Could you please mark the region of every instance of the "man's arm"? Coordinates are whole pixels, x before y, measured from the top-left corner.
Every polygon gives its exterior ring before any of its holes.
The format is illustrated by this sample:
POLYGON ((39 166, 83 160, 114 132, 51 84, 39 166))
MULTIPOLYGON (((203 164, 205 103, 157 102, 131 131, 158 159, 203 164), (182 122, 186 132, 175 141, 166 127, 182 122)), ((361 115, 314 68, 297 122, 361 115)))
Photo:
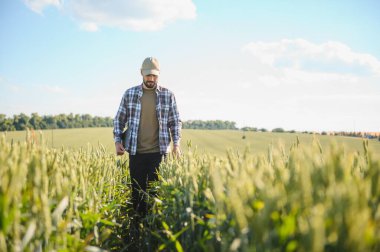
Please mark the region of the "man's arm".
POLYGON ((125 150, 122 144, 122 136, 123 130, 125 126, 127 118, 126 96, 126 93, 125 93, 122 98, 119 108, 116 115, 114 119, 114 130, 113 130, 115 146, 117 155, 123 155, 125 151, 125 150))
POLYGON ((171 94, 170 105, 169 116, 168 121, 168 125, 171 135, 173 142, 173 152, 176 156, 181 154, 180 148, 181 132, 182 123, 179 114, 174 94, 171 94))

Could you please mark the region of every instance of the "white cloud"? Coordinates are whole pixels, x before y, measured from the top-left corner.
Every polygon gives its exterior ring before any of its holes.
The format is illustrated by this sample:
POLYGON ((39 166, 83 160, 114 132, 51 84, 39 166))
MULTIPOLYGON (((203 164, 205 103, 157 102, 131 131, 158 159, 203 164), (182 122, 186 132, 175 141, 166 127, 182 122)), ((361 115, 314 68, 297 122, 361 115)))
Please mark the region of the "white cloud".
POLYGON ((47 92, 47 93, 60 94, 64 94, 68 92, 63 88, 58 86, 42 85, 44 86, 40 86, 40 88, 41 90, 47 92))
POLYGON ((35 12, 41 14, 42 14, 43 10, 44 9, 48 6, 50 5, 55 7, 60 8, 60 7, 62 4, 61 0, 24 0, 24 3, 31 9, 35 12))
POLYGON ((90 23, 86 22, 88 23, 83 23, 80 25, 81 29, 91 32, 95 32, 98 31, 98 26, 94 23, 90 23))
POLYGON ((23 88, 19 86, 11 84, 10 86, 9 84, 9 89, 14 93, 19 93, 23 91, 23 88))
POLYGON ((253 55, 255 59, 264 64, 277 68, 282 69, 286 68, 299 69, 310 72, 333 72, 338 73, 363 74, 374 73, 380 76, 380 61, 372 55, 363 53, 355 52, 348 46, 340 42, 331 41, 319 44, 313 43, 303 39, 284 39, 276 42, 252 42, 242 47, 242 51, 253 55))
POLYGON ((60 2, 59 0, 25 0, 25 4, 34 11, 41 13, 44 8, 49 5, 53 5, 62 9, 64 13, 68 14, 81 23, 81 28, 88 31, 97 31, 101 26, 105 26, 138 31, 153 31, 161 29, 168 24, 177 20, 194 19, 196 16, 196 8, 194 4, 191 0, 106 0, 94 0, 90 1, 86 0, 69 0, 60 2))
POLYGON ((226 117, 246 125, 262 126, 267 128, 282 127, 286 129, 309 130, 353 130, 353 123, 356 130, 372 131, 379 130, 380 120, 375 116, 380 105, 380 61, 373 56, 355 51, 345 44, 338 42, 314 43, 301 39, 292 40, 284 39, 279 41, 269 42, 254 42, 247 44, 242 47, 243 54, 239 60, 239 65, 244 68, 236 70, 234 75, 240 78, 236 85, 244 92, 228 92, 229 102, 226 106, 221 105, 219 109, 223 110, 226 117), (246 111, 237 114, 233 111, 246 111))
POLYGON ((301 100, 312 101, 317 101, 319 102, 324 101, 343 102, 341 101, 358 102, 366 102, 368 103, 376 101, 379 102, 380 100, 380 94, 328 94, 322 95, 318 94, 320 95, 306 95, 302 97, 301 96, 301 100))

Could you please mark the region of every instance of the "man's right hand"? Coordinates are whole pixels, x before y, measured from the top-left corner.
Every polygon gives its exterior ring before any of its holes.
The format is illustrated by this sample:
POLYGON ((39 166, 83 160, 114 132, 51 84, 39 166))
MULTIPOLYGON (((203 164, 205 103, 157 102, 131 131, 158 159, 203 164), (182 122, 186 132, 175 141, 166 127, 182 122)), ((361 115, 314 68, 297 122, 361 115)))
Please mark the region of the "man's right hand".
POLYGON ((120 142, 116 142, 115 145, 117 155, 123 155, 125 151, 124 147, 123 146, 120 142))

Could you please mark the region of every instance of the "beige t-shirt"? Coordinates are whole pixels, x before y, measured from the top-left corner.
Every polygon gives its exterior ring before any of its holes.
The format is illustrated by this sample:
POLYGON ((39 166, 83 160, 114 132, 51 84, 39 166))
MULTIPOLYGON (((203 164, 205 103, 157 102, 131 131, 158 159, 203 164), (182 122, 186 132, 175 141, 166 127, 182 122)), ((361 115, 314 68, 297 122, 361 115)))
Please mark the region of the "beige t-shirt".
POLYGON ((157 101, 156 89, 149 89, 143 88, 143 94, 141 98, 141 113, 139 127, 138 131, 137 146, 137 153, 149 153, 160 152, 159 145, 159 125, 157 116, 156 111, 156 99, 157 101))

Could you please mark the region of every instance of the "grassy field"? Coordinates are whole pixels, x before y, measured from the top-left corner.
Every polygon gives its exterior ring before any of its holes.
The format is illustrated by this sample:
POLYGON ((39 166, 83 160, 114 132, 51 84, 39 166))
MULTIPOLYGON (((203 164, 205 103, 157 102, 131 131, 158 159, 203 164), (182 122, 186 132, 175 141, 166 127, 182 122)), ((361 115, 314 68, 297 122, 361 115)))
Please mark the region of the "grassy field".
POLYGON ((336 137, 319 137, 322 143, 308 135, 300 135, 298 144, 295 135, 264 133, 249 133, 243 141, 241 131, 184 131, 184 143, 190 140, 199 147, 198 151, 189 150, 179 159, 168 158, 160 167, 160 180, 151 187, 157 194, 149 199, 151 211, 145 218, 137 221, 131 207, 127 156, 117 157, 110 151, 113 147, 110 129, 54 130, 54 147, 65 146, 59 149, 36 143, 36 136, 24 141, 25 133, 19 132, 0 136, 0 251, 180 251, 380 251, 380 160, 368 152, 370 145, 374 154, 378 155, 378 142, 336 137), (77 149, 86 142, 108 145, 109 150, 95 146, 77 149), (251 151, 241 152, 246 142, 252 145, 251 151), (283 148, 274 143, 279 140, 285 142, 283 148), (336 141, 338 145, 327 145, 330 140, 336 141), (218 155, 205 155, 204 150, 218 155), (273 148, 267 148, 273 142, 273 148), (233 151, 224 152, 228 148, 233 151))
MULTIPOLYGON (((306 145, 310 145, 313 139, 313 135, 307 134, 276 133, 266 132, 246 132, 243 140, 243 132, 230 130, 182 130, 182 148, 185 152, 189 143, 191 143, 192 148, 197 147, 200 152, 207 153, 218 156, 223 155, 223 157, 228 149, 238 152, 243 152, 245 148, 249 147, 252 153, 265 153, 270 145, 283 145, 285 149, 289 149, 290 145, 295 142, 298 137, 301 144, 306 145)), ((42 134, 49 147, 59 148, 62 147, 76 149, 89 145, 94 146, 101 144, 110 152, 114 152, 114 145, 112 137, 112 128, 86 128, 84 129, 42 130, 42 134)), ((324 149, 328 148, 333 141, 339 145, 343 145, 347 152, 363 152, 363 142, 361 138, 334 136, 326 136, 318 135, 317 137, 324 149)), ((15 132, 7 132, 6 137, 7 141, 24 141, 26 137, 26 132, 22 131, 15 132)), ((376 140, 369 140, 369 148, 375 158, 380 158, 380 141, 376 140)), ((40 139, 40 131, 34 132, 36 140, 40 139)))

